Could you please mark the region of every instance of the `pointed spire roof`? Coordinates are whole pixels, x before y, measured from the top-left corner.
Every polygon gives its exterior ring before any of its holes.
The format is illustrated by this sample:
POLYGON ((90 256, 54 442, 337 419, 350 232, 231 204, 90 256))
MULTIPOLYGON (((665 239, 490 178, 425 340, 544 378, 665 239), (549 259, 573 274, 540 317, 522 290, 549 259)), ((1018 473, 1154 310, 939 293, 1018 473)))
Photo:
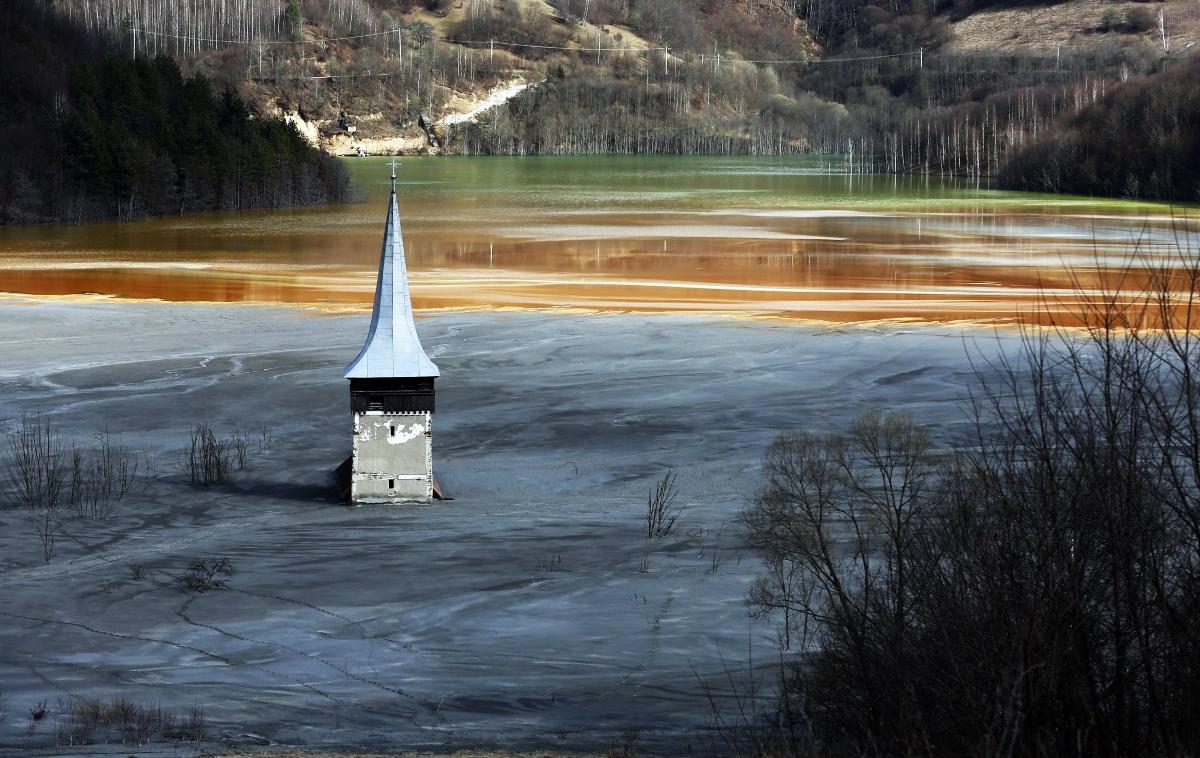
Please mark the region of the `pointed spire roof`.
POLYGON ((393 159, 390 202, 383 243, 372 318, 367 339, 360 353, 345 369, 345 378, 437 377, 441 373, 422 348, 414 325, 396 190, 396 163, 393 159))

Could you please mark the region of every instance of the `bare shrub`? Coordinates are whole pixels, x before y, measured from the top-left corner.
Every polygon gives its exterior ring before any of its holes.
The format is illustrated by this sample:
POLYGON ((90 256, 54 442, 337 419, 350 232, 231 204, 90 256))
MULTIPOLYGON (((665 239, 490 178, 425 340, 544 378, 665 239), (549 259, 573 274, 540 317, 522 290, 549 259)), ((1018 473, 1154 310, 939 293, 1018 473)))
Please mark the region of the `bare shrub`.
POLYGON ((9 457, 6 476, 11 502, 30 510, 43 509, 53 510, 57 508, 65 494, 67 461, 64 457, 61 436, 46 417, 35 414, 23 416, 16 430, 9 435, 7 443, 9 457))
POLYGON ((145 476, 152 478, 157 477, 159 472, 159 461, 157 457, 153 456, 148 451, 143 451, 141 460, 142 468, 145 476))
POLYGON ((229 476, 230 454, 228 441, 218 439, 209 426, 202 423, 193 428, 188 445, 183 452, 182 465, 189 478, 189 484, 194 487, 206 487, 228 483, 229 476))
POLYGON ((144 744, 165 725, 165 713, 160 706, 143 706, 124 699, 113 700, 111 708, 111 721, 119 730, 123 742, 136 745, 144 744))
POLYGON ((1100 21, 1097 25, 1096 30, 1102 32, 1108 32, 1118 30, 1124 22, 1124 18, 1121 12, 1115 8, 1109 8, 1103 11, 1100 21))
POLYGON ((777 680, 772 686, 759 680, 751 655, 744 671, 734 671, 722 658, 722 682, 708 681, 697 675, 698 683, 707 701, 709 722, 706 732, 711 742, 710 754, 739 757, 813 758, 827 754, 817 748, 802 710, 796 707, 803 702, 800 698, 790 697, 787 667, 777 668, 777 680))
POLYGON ((228 558, 223 558, 200 559, 192 561, 189 565, 186 572, 180 576, 179 580, 187 590, 201 593, 224 588, 228 586, 224 578, 232 576, 236 573, 233 562, 228 558))
POLYGON ((97 435, 98 447, 93 462, 93 478, 99 485, 101 492, 100 500, 111 503, 122 501, 132 491, 137 479, 138 463, 131 450, 122 445, 114 444, 110 434, 106 429, 97 435))
POLYGON ((536 7, 510 3, 501 5, 473 0, 469 5, 464 18, 450 27, 449 33, 454 39, 493 40, 504 43, 506 48, 519 50, 522 55, 537 58, 544 57, 549 46, 560 46, 570 35, 549 19, 536 7))
POLYGON ((435 30, 429 23, 422 21, 415 21, 407 26, 404 30, 405 36, 409 38, 414 46, 421 49, 435 38, 435 30))
POLYGON ((30 722, 38 722, 43 721, 49 716, 49 709, 45 700, 40 701, 28 711, 28 718, 30 722))
POLYGON ((59 711, 64 717, 58 724, 58 744, 75 745, 86 745, 94 743, 97 731, 107 720, 106 706, 102 701, 94 699, 81 699, 72 701, 60 700, 58 705, 59 711))
POLYGON ((61 435, 48 419, 38 415, 23 416, 17 429, 9 435, 7 447, 6 483, 10 502, 26 509, 32 526, 40 542, 44 561, 48 563, 52 559, 61 525, 59 509, 67 497, 67 486, 70 462, 64 453, 61 435))
POLYGON ((27 733, 32 736, 37 730, 39 724, 47 719, 49 715, 49 710, 44 700, 27 710, 27 733))
POLYGON ((1200 708, 1200 320, 1200 254, 1141 258, 1138 270, 1096 274, 1078 291, 1083 329, 1025 330, 1013 352, 977 364, 973 443, 948 456, 934 455, 926 431, 906 417, 865 416, 844 436, 783 435, 766 451, 766 484, 743 518, 767 568, 750 595, 759 610, 783 613, 804 654, 794 658, 782 699, 796 705, 820 752, 836 755, 1190 755, 1200 751, 1194 715, 1200 708), (1136 291, 1123 289, 1129 281, 1144 281, 1136 291))
POLYGON ((1125 27, 1132 33, 1140 33, 1148 31, 1154 27, 1156 23, 1156 16, 1152 11, 1146 8, 1136 7, 1128 11, 1125 18, 1125 27))
POLYGON ((248 463, 247 455, 249 442, 248 435, 244 430, 237 430, 228 441, 228 445, 231 449, 233 453, 233 458, 236 463, 238 470, 246 470, 248 463))
POLYGON ((59 744, 85 745, 117 739, 124 744, 143 745, 158 737, 175 740, 199 741, 203 739, 205 727, 204 709, 196 704, 181 719, 175 712, 158 705, 143 704, 124 697, 115 697, 107 701, 95 698, 78 698, 60 701, 59 710, 63 717, 58 729, 59 744))
POLYGON ((39 510, 31 511, 29 515, 35 532, 42 547, 43 562, 49 563, 53 557, 55 548, 57 544, 58 534, 62 527, 62 523, 55 508, 46 507, 39 510))
POLYGON ((68 459, 67 490, 67 503, 69 507, 78 517, 82 518, 85 511, 85 505, 86 479, 84 469, 84 452, 77 446, 72 443, 68 459))
POLYGON ((680 511, 674 506, 678 493, 676 485, 676 476, 673 471, 668 471, 649 494, 647 502, 647 510, 645 518, 648 538, 658 538, 668 536, 673 530, 680 511))
POLYGON ((267 425, 261 425, 258 431, 258 444, 257 451, 260 453, 270 450, 273 443, 273 428, 267 425))
POLYGON ((189 711, 186 718, 182 721, 178 730, 174 735, 169 735, 175 738, 193 742, 198 742, 204 739, 207 725, 206 713, 204 708, 199 704, 194 704, 189 711))
POLYGON ((37 415, 26 415, 8 439, 4 482, 8 501, 26 509, 42 547, 43 559, 48 563, 52 558, 63 523, 61 513, 66 508, 77 517, 95 520, 111 517, 115 505, 131 493, 137 482, 138 463, 133 453, 126 447, 115 443, 107 431, 96 435, 97 445, 92 449, 82 449, 75 442, 65 447, 61 434, 47 418, 37 415))
POLYGON ((73 444, 70 450, 68 504, 79 519, 102 520, 112 517, 116 505, 132 492, 137 481, 139 462, 132 451, 125 446, 114 443, 107 429, 96 435, 97 447, 86 451, 73 444))
POLYGON ((549 554, 539 559, 536 566, 537 573, 552 573, 566 571, 563 567, 563 560, 561 552, 553 554, 549 554))
POLYGON ((605 758, 636 758, 643 730, 642 726, 633 726, 624 730, 618 737, 611 740, 608 748, 603 754, 605 758))

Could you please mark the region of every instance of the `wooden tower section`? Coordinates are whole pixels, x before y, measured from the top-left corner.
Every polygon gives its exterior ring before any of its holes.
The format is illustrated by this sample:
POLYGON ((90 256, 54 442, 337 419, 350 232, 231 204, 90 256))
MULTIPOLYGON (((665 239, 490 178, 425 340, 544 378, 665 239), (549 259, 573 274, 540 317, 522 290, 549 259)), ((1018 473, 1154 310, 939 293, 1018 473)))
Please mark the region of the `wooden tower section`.
POLYGON ((435 380, 440 372, 422 348, 414 324, 396 191, 396 166, 393 160, 390 197, 371 323, 363 349, 344 371, 349 382, 353 417, 353 449, 350 464, 349 498, 354 504, 428 502, 435 496, 432 466, 432 415, 435 409, 435 380))

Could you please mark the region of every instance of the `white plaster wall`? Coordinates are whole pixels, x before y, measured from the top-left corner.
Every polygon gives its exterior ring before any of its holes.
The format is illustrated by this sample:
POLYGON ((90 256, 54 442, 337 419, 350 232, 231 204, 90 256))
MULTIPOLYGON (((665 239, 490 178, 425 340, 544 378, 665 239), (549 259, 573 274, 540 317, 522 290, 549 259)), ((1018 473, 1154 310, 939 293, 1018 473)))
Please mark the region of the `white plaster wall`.
POLYGON ((351 499, 357 503, 430 502, 433 496, 431 440, 431 413, 397 414, 386 414, 378 412, 355 413, 354 426, 352 486, 351 499))

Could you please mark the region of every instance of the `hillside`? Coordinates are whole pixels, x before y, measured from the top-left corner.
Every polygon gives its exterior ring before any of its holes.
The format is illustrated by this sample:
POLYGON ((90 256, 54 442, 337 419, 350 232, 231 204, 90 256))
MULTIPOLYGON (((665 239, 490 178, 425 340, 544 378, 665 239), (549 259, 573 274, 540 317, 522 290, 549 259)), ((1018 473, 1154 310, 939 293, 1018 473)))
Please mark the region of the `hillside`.
POLYGON ((1004 187, 1036 191, 1088 195, 1148 196, 1175 201, 1194 202, 1200 199, 1200 59, 1195 59, 1168 72, 1123 86, 1009 158, 997 178, 1004 187))
POLYGON ((185 78, 171 56, 130 58, 110 53, 95 35, 46 11, 40 3, 13 0, 0 15, 0 127, 6 137, 0 143, 0 224, 128 218, 219 209, 243 210, 322 203, 343 198, 349 190, 344 168, 308 144, 298 132, 282 120, 254 118, 234 90, 216 91, 202 74, 185 78))
POLYGON ((995 176, 1012 153, 1094 104, 1128 79, 1168 70, 1194 53, 1200 25, 1200 0, 1145 3, 1080 0, 1043 4, 993 0, 807 0, 404 0, 192 0, 160 4, 131 0, 59 0, 55 13, 126 55, 172 54, 185 71, 237 89, 257 117, 280 117, 293 123, 310 142, 335 155, 410 153, 522 154, 637 153, 778 154, 815 153, 840 156, 848 170, 995 176))
POLYGON ((1056 51, 1060 48, 1115 47, 1136 43, 1158 51, 1163 43, 1158 26, 1158 13, 1162 11, 1168 49, 1178 51, 1191 50, 1200 39, 1200 0, 1166 0, 1162 2, 1125 2, 1118 0, 1071 0, 1064 3, 1010 7, 984 8, 952 23, 952 35, 948 48, 961 51, 1019 53, 1044 53, 1056 51))

